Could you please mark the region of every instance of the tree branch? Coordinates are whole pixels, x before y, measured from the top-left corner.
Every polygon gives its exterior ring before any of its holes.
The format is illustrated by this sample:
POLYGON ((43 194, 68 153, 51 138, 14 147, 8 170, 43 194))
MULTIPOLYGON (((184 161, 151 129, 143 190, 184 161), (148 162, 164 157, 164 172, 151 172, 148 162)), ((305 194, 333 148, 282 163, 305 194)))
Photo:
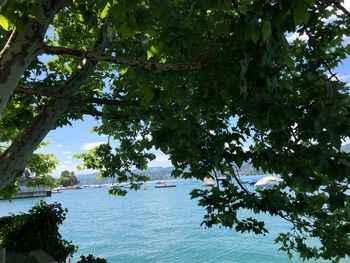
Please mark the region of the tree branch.
POLYGON ((160 63, 148 61, 139 60, 135 59, 127 59, 105 54, 99 52, 87 51, 78 50, 69 48, 44 45, 42 49, 42 53, 50 54, 55 55, 62 55, 75 57, 80 58, 84 58, 91 59, 95 61, 101 61, 108 62, 120 65, 143 68, 150 70, 165 71, 173 71, 192 70, 196 70, 202 68, 204 63, 200 62, 194 62, 172 63, 160 63))
POLYGON ((69 112, 72 113, 76 113, 85 115, 89 115, 95 117, 106 118, 111 119, 115 119, 119 120, 122 117, 124 117, 128 115, 124 113, 105 113, 92 108, 87 108, 89 109, 75 109, 72 111, 69 112))
POLYGON ((341 5, 341 3, 336 0, 331 0, 332 3, 345 14, 350 18, 350 13, 345 7, 341 5))
POLYGON ((128 101, 128 102, 124 101, 108 99, 91 97, 76 96, 72 96, 63 94, 54 93, 47 91, 37 89, 28 87, 22 87, 17 87, 15 91, 16 92, 29 94, 47 97, 58 99, 66 100, 79 103, 91 103, 103 105, 120 106, 139 106, 139 104, 135 102, 128 101))

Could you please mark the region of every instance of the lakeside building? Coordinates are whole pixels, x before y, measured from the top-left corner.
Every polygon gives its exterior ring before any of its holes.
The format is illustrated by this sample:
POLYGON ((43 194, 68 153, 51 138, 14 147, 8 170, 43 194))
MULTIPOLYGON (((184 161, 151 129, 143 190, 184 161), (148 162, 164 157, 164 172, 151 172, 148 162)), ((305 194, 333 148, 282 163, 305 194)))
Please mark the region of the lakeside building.
MULTIPOLYGON (((32 176, 28 170, 25 170, 23 174, 23 178, 19 179, 18 181, 20 186, 19 187, 19 191, 11 198, 14 199, 26 198, 37 197, 48 197, 52 195, 52 191, 43 186, 34 186, 32 187, 26 186, 26 183, 30 182, 34 180, 34 176, 32 176)), ((4 199, 1 196, 0 199, 4 199)))

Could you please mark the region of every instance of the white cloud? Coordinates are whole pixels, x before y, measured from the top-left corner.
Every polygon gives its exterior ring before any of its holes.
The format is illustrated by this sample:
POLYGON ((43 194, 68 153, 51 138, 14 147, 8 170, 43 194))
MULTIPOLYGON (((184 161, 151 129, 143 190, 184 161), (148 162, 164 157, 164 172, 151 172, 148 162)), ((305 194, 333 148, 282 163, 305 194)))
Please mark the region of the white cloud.
POLYGON ((164 154, 159 154, 161 155, 157 155, 155 160, 151 161, 149 164, 150 167, 159 167, 159 166, 163 167, 167 167, 172 166, 172 164, 170 160, 169 161, 169 156, 164 154))
POLYGON ((60 144, 55 145, 60 148, 63 146, 60 144))
POLYGON ((78 164, 71 161, 65 161, 56 167, 56 169, 53 173, 53 177, 59 178, 58 177, 60 176, 61 172, 65 170, 72 171, 77 175, 77 174, 81 174, 86 173, 96 172, 96 170, 87 169, 79 170, 78 171, 78 167, 77 169, 78 164))
POLYGON ((346 137, 346 138, 342 140, 342 146, 343 146, 350 143, 350 138, 348 137, 346 137))
POLYGON ((98 142, 94 142, 84 143, 81 147, 82 150, 90 150, 100 145, 106 143, 102 141, 98 142))
POLYGON ((61 153, 66 154, 72 154, 72 152, 68 150, 69 151, 64 151, 61 153))
POLYGON ((350 74, 346 74, 344 75, 340 75, 338 76, 341 81, 346 82, 350 80, 350 74))

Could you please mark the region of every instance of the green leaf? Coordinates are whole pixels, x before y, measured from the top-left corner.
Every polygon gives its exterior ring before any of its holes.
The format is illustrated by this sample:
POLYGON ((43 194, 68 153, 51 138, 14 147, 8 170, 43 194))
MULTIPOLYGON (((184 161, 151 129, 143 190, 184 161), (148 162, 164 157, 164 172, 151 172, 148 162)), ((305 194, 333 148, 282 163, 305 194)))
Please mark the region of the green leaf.
POLYGON ((97 179, 95 180, 101 180, 102 179, 102 175, 100 174, 98 176, 97 174, 95 178, 97 179))
POLYGON ((309 19, 309 13, 306 6, 305 5, 303 1, 297 1, 294 16, 294 21, 296 25, 303 23, 307 23, 309 19))
POLYGON ((123 68, 119 71, 120 75, 125 75, 127 73, 128 69, 129 68, 123 68))
POLYGON ((262 29, 263 37, 264 41, 266 41, 269 37, 271 34, 271 27, 270 20, 268 20, 264 22, 262 29))
POLYGON ((243 78, 247 70, 249 63, 249 57, 245 56, 247 57, 244 57, 244 59, 241 59, 240 62, 241 70, 240 74, 240 78, 243 78))
POLYGON ((9 30, 10 24, 8 19, 2 15, 0 15, 0 25, 3 29, 8 30, 9 30))
POLYGON ((143 90, 144 100, 146 104, 149 104, 153 98, 154 98, 155 94, 152 87, 149 87, 147 86, 143 88, 143 90))
POLYGON ((152 45, 148 51, 147 49, 147 60, 148 60, 154 56, 154 55, 158 53, 158 50, 152 45))
POLYGON ((250 39, 256 44, 259 39, 260 35, 258 28, 255 23, 249 23, 247 26, 247 33, 250 39))
POLYGON ((154 56, 154 54, 149 50, 147 50, 147 60, 148 60, 154 56))
POLYGON ((29 16, 34 18, 38 21, 40 22, 41 21, 45 18, 45 16, 43 8, 39 6, 34 6, 36 7, 32 7, 28 9, 28 12, 27 10, 29 16))
POLYGON ((111 6, 112 5, 108 2, 105 6, 100 15, 101 20, 102 19, 106 17, 111 6))
POLYGON ((345 210, 348 216, 350 216, 350 205, 348 204, 345 206, 345 210))

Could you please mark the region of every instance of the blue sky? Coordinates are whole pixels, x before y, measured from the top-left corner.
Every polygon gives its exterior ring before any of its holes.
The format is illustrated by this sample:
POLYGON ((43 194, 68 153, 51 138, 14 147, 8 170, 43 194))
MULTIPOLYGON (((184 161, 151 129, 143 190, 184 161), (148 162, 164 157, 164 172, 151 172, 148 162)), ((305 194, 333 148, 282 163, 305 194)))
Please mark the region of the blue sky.
MULTIPOLYGON (((76 170, 78 165, 82 165, 82 161, 73 157, 74 154, 85 152, 102 143, 107 142, 107 136, 100 136, 91 132, 92 127, 98 125, 98 122, 92 117, 88 116, 84 116, 84 121, 81 120, 72 122, 72 126, 67 126, 51 131, 44 140, 45 141, 50 143, 49 145, 40 149, 39 152, 44 153, 53 153, 60 162, 56 170, 52 175, 57 176, 64 170, 68 170, 73 171, 78 174, 93 172, 90 170, 80 171, 76 170)), ((156 150, 151 151, 156 154, 157 158, 149 164, 152 167, 157 166, 161 166, 165 167, 172 165, 165 154, 156 150)))
MULTIPOLYGON (((85 152, 102 143, 107 142, 107 137, 102 137, 92 133, 91 132, 92 127, 98 125, 98 123, 93 117, 85 116, 83 121, 81 120, 72 122, 72 126, 68 126, 51 131, 44 140, 50 143, 49 145, 39 150, 39 152, 46 153, 53 153, 60 162, 53 174, 54 176, 58 176, 63 170, 68 170, 73 171, 77 174, 92 172, 93 171, 78 171, 77 166, 82 164, 81 160, 73 158, 74 154, 85 152)), ((340 80, 346 82, 350 83, 350 58, 347 58, 343 63, 336 71, 340 80)), ((159 151, 151 151, 156 154, 157 158, 148 165, 152 167, 157 166, 162 166, 164 167, 171 166, 171 163, 166 155, 159 151)), ((287 36, 288 41, 292 41, 296 38, 305 38, 305 36, 299 36, 294 33, 287 36)), ((343 5, 350 11, 350 0, 345 0, 343 5)), ((350 38, 348 37, 343 40, 348 44, 350 42, 350 38)), ((46 57, 45 61, 50 57, 46 57)))

